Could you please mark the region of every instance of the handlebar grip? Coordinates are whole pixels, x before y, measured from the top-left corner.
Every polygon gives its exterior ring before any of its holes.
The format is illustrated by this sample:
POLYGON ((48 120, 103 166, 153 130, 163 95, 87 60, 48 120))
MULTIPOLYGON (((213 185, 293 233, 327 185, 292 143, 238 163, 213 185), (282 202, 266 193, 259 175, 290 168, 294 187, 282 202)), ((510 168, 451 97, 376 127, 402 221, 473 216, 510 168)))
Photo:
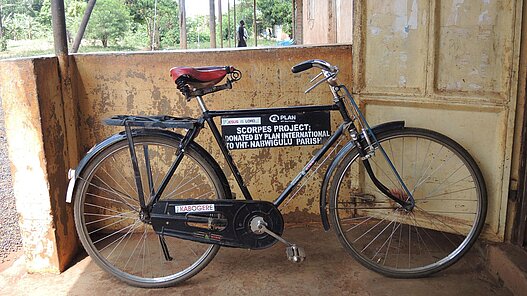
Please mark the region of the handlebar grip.
POLYGON ((292 67, 291 71, 293 72, 291 73, 298 73, 309 69, 313 67, 313 60, 309 60, 300 63, 292 67))

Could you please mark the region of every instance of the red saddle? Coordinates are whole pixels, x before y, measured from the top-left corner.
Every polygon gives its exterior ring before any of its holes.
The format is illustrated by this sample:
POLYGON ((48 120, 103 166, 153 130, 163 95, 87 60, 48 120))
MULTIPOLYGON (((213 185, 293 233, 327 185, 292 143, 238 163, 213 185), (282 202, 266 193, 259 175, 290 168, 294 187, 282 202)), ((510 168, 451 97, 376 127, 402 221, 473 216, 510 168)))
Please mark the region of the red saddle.
POLYGON ((207 67, 175 67, 170 70, 170 74, 173 80, 175 81, 182 76, 186 76, 187 78, 186 83, 190 86, 198 89, 201 88, 211 87, 219 82, 228 74, 232 72, 234 68, 230 66, 209 66, 207 67))

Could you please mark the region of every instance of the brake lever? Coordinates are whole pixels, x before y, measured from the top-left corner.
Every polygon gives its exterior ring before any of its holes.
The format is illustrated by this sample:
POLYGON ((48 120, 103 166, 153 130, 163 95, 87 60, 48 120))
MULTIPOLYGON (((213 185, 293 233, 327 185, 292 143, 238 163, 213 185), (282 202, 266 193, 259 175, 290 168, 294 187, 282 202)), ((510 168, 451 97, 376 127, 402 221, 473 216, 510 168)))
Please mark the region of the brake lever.
POLYGON ((319 77, 323 74, 322 70, 320 73, 310 80, 310 84, 311 83, 317 79, 319 78, 317 77, 319 77))
MULTIPOLYGON (((329 79, 334 77, 335 75, 334 74, 327 76, 314 84, 305 91, 305 94, 309 93, 312 90, 324 82, 328 81, 329 79)), ((323 74, 324 74, 325 71, 322 71, 322 72, 313 78, 310 82, 311 82, 315 80, 323 74)))

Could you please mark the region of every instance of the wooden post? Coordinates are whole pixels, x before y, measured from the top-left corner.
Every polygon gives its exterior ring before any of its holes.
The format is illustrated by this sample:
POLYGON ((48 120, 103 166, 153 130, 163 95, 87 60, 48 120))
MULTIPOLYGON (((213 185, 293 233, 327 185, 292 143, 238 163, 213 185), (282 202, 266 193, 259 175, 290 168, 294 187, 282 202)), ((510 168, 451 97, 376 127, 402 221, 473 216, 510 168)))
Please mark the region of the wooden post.
POLYGON ((293 2, 293 16, 292 14, 293 22, 293 34, 294 44, 299 45, 299 44, 303 44, 303 0, 292 0, 293 2))
POLYGON ((220 48, 223 48, 223 38, 222 21, 222 4, 221 0, 218 0, 218 11, 219 15, 218 22, 219 20, 220 42, 220 48))
POLYGON ((234 47, 237 47, 237 39, 238 37, 236 17, 236 0, 233 0, 233 10, 234 26, 235 30, 234 31, 234 47))
POLYGON ((215 0, 209 0, 209 21, 210 41, 210 47, 212 48, 216 48, 216 31, 215 12, 215 6, 214 4, 215 0))
POLYGON ((253 0, 253 27, 255 43, 255 47, 257 47, 257 30, 256 13, 256 0, 253 0))
POLYGON ((185 0, 179 0, 179 16, 180 36, 180 48, 183 49, 187 49, 187 40, 186 19, 185 0))
POLYGON ((230 34, 231 30, 230 19, 230 0, 228 0, 228 11, 227 9, 228 14, 227 35, 228 42, 228 46, 231 47, 231 38, 230 34))

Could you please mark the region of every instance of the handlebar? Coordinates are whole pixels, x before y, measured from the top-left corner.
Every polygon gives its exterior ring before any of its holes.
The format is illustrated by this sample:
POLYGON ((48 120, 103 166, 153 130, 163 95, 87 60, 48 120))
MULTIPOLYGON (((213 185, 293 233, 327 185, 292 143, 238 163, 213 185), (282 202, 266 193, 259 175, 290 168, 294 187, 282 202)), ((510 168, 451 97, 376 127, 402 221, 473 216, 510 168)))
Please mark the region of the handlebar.
POLYGON ((308 60, 300 63, 292 67, 291 71, 294 73, 298 73, 309 69, 313 67, 316 67, 329 72, 333 73, 338 71, 338 67, 332 65, 325 61, 317 59, 312 59, 314 60, 308 60))
POLYGON ((325 61, 318 59, 314 59, 312 60, 308 60, 300 63, 292 67, 291 71, 294 73, 298 73, 309 69, 314 67, 322 69, 321 73, 320 73, 314 78, 309 82, 313 82, 321 76, 324 76, 320 80, 315 83, 305 91, 305 94, 309 92, 321 84, 321 83, 326 82, 333 87, 338 85, 336 78, 338 71, 338 67, 332 65, 325 61))

